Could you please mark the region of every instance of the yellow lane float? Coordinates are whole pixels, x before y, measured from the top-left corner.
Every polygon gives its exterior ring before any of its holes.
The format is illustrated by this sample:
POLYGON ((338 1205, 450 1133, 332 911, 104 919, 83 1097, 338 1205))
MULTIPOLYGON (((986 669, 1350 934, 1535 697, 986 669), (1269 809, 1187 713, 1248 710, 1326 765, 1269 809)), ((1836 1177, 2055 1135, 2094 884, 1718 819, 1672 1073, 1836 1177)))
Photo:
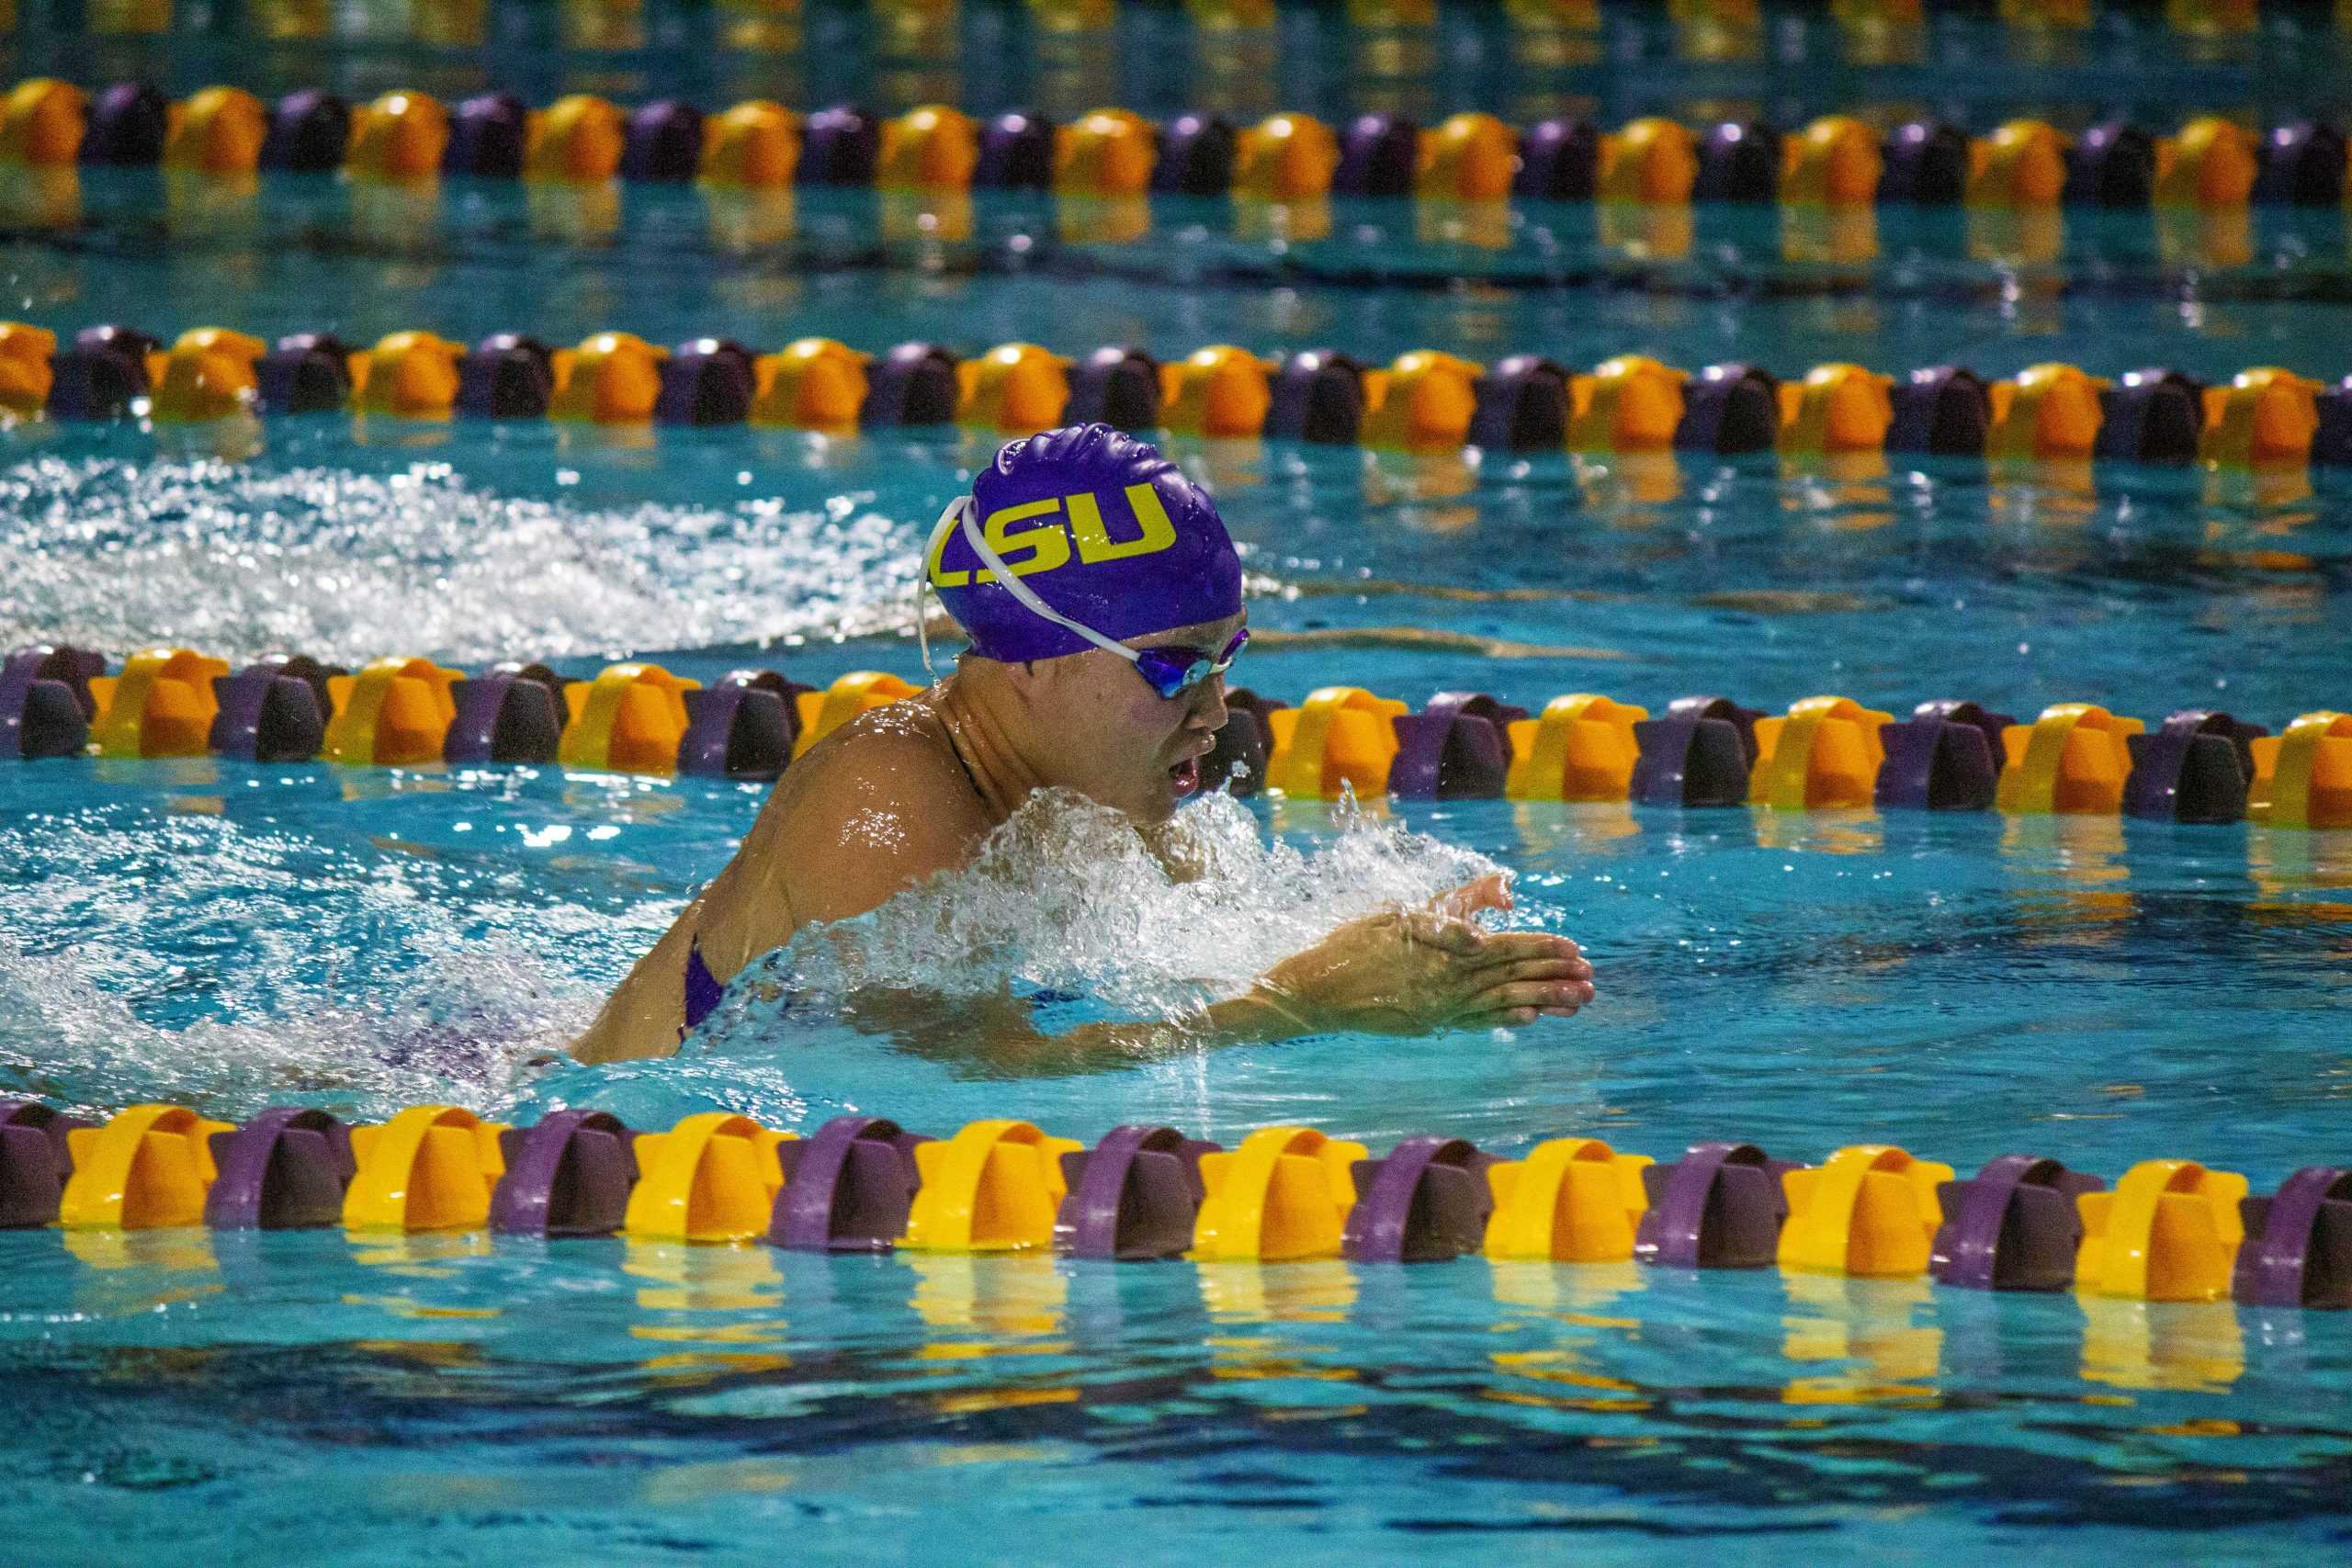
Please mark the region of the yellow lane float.
POLYGON ((1307 114, 1276 114, 1241 130, 1236 139, 1232 187, 1235 197, 1266 202, 1310 201, 1328 196, 1340 156, 1337 137, 1328 125, 1307 114))
POLYGON ((372 349, 351 355, 355 402, 361 412, 408 419, 443 419, 452 414, 460 390, 459 363, 464 352, 462 345, 423 331, 402 331, 385 335, 372 349))
POLYGON ((2352 829, 2352 714, 2323 710, 2299 716, 2280 736, 2256 739, 2252 743, 2256 774, 2248 806, 2249 817, 2273 827, 2294 829, 2352 829))
POLYGON ((2158 1159, 2133 1165, 2112 1190, 2083 1193, 2076 1200, 2086 1227, 2077 1256, 2075 1289, 2081 1294, 2147 1301, 2192 1302, 2222 1300, 2229 1295, 2236 1253, 2245 1236, 2239 1204, 2250 1189, 2245 1177, 2210 1169, 2193 1161, 2158 1159))
POLYGON ((734 106, 706 122, 699 183, 718 189, 774 191, 788 190, 793 184, 799 156, 799 118, 782 105, 767 100, 751 100, 734 106))
POLYGON ((576 94, 564 96, 545 109, 531 112, 526 122, 524 177, 528 180, 599 186, 616 177, 625 149, 627 133, 622 112, 611 102, 593 95, 576 94))
POLYGON ((462 1107, 427 1105, 405 1109, 382 1126, 356 1126, 350 1133, 357 1170, 345 1196, 344 1224, 352 1230, 409 1232, 481 1228, 487 1221, 494 1186, 505 1169, 499 1136, 504 1125, 486 1122, 462 1107))
POLYGON ((894 675, 877 671, 854 671, 839 677, 822 692, 800 692, 795 700, 800 728, 792 753, 796 760, 837 728, 865 712, 915 695, 921 689, 894 675))
POLYGON ((2100 394, 2111 385, 2106 378, 2093 378, 2071 364, 2045 363, 2027 368, 2015 378, 1994 382, 1987 388, 1991 417, 1986 456, 2005 459, 2086 458, 2092 455, 2103 419, 2100 394))
POLYGON ((1784 1269, 1869 1277, 1911 1277, 1927 1272, 1935 1233, 1942 1219, 1937 1187, 1955 1177, 1951 1166, 1918 1160, 1893 1145, 1860 1145, 1840 1149, 1820 1167, 1790 1170, 1781 1177, 1791 1209, 1779 1243, 1779 1262, 1784 1269))
POLYGON ((249 412, 257 400, 256 362, 267 348, 261 340, 222 328, 197 328, 182 333, 168 352, 152 402, 153 418, 163 422, 201 423, 249 412))
POLYGON ((1496 1163, 1487 1172, 1496 1205, 1486 1233, 1484 1250, 1488 1258, 1617 1263, 1632 1258, 1640 1215, 1649 1207, 1642 1173, 1654 1163, 1648 1156, 1618 1153, 1598 1138, 1566 1137, 1539 1144, 1523 1161, 1496 1163))
POLYGON ((777 1146, 796 1134, 769 1130, 742 1115, 716 1111, 688 1115, 665 1134, 639 1134, 631 1148, 639 1174, 628 1203, 622 1233, 634 1242, 725 1243, 756 1239, 767 1233, 775 1202, 785 1180, 777 1146))
POLYGON ((1877 776, 1885 756, 1880 730, 1894 720, 1891 713, 1863 708, 1849 698, 1827 695, 1800 700, 1782 716, 1760 717, 1752 726, 1759 752, 1751 772, 1750 798, 1758 804, 1783 811, 1869 807, 1872 803, 1877 776))
POLYGON ((898 1246, 914 1251, 977 1252, 1050 1247, 1057 1208, 1069 1190, 1060 1157, 1084 1148, 1078 1141, 1050 1137, 1027 1121, 989 1119, 968 1123, 951 1139, 918 1145, 913 1152, 922 1184, 910 1212, 908 1228, 898 1246))
POLYGON ((1057 425, 1069 398, 1068 371, 1073 361, 1034 344, 1017 343, 1001 345, 957 367, 959 388, 957 423, 1007 436, 1034 434, 1057 425))
POLYGON ((2062 703, 2048 706, 2032 726, 2007 726, 2003 734, 2006 762, 1996 784, 1996 807, 2007 813, 2112 814, 2120 810, 2124 784, 2132 765, 2127 739, 2145 730, 2142 720, 2118 716, 2092 703, 2062 703))
POLYGON ((1247 350, 1228 345, 1210 345, 1161 367, 1162 425, 1172 434, 1212 438, 1255 436, 1262 431, 1272 401, 1271 366, 1247 350))
POLYGON ((1370 1153, 1363 1144, 1330 1139, 1313 1128, 1284 1126, 1257 1130, 1234 1151, 1203 1154, 1199 1170, 1207 1193, 1196 1218, 1192 1257, 1199 1260, 1273 1261, 1339 1257, 1348 1213, 1355 1201, 1353 1166, 1370 1153))
POLYGON ((1269 787, 1301 799, 1337 799, 1348 788, 1362 797, 1385 792, 1389 770, 1400 747, 1392 719, 1408 712, 1407 703, 1380 698, 1359 687, 1335 686, 1316 690, 1298 707, 1277 709, 1265 715, 1274 743, 1266 775, 1269 787))
POLYGON ((1590 374, 1572 376, 1570 382, 1571 407, 1566 444, 1571 451, 1592 454, 1670 450, 1684 412, 1683 386, 1688 379, 1687 373, 1644 355, 1621 355, 1601 363, 1590 374))
POLYGON ((748 419, 754 424, 845 433, 854 431, 868 388, 866 370, 869 356, 831 339, 809 337, 795 341, 779 353, 759 356, 754 365, 757 388, 748 419))
POLYGON ((184 1107, 147 1103, 124 1109, 97 1128, 74 1128, 66 1134, 74 1168, 64 1187, 57 1223, 66 1230, 190 1227, 203 1222, 205 1197, 217 1175, 210 1136, 234 1130, 234 1123, 210 1121, 184 1107))
POLYGON ((216 86, 203 89, 186 101, 171 107, 162 164, 165 168, 220 176, 254 175, 268 126, 267 111, 255 96, 236 87, 216 86))
POLYGON ((428 94, 399 90, 380 96, 356 112, 345 156, 346 168, 356 179, 406 183, 436 179, 450 132, 447 107, 428 94))
POLYGON ((1515 720, 1509 726, 1512 755, 1505 788, 1507 799, 1618 802, 1626 799, 1639 749, 1633 726, 1649 716, 1646 708, 1581 692, 1554 698, 1536 718, 1515 720))

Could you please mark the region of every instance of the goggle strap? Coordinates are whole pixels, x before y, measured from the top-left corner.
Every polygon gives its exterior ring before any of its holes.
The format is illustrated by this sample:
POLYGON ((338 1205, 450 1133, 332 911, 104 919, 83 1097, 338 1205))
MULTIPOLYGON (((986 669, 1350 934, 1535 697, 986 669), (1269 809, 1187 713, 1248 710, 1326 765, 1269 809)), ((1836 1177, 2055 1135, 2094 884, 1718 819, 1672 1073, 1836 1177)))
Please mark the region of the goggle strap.
POLYGON ((960 519, 962 536, 982 564, 993 574, 994 581, 1032 614, 1074 633, 1098 648, 1116 654, 1132 663, 1137 661, 1138 652, 1057 611, 1021 581, 985 539, 977 521, 977 507, 968 496, 959 496, 943 514, 932 543, 939 543, 939 534, 954 519, 960 519))

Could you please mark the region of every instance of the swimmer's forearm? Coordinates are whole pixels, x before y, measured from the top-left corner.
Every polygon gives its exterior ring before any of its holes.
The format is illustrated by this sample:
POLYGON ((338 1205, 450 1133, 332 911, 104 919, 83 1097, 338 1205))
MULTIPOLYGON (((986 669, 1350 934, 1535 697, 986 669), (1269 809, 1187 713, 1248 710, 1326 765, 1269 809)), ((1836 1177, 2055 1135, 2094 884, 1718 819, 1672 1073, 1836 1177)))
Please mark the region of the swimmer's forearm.
POLYGON ((1242 997, 1215 1003, 1182 1021, 1089 1023, 1058 1035, 1032 1031, 1022 1043, 1024 1067, 1041 1073, 1091 1072, 1193 1050, 1274 1043, 1311 1032, 1313 1027, 1261 987, 1242 997))
POLYGON ((995 1070, 1013 1076, 1061 1076, 1100 1072, 1209 1047, 1270 1043, 1310 1032, 1295 1011, 1260 987, 1249 995, 1208 1005, 1181 1019, 1090 1023, 1056 1034, 1038 1029, 1029 1004, 1006 993, 978 998, 870 987, 855 992, 843 1010, 843 1021, 864 1032, 892 1034, 902 1049, 939 1059, 984 1060, 995 1070))

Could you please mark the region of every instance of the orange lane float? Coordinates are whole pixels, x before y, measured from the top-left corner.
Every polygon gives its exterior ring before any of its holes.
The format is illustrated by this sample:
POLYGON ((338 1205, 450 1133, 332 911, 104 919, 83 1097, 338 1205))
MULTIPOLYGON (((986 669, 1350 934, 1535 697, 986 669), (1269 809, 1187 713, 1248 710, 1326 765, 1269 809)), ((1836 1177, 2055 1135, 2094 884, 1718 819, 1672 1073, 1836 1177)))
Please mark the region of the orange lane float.
POLYGON ((571 682, 563 688, 569 716, 559 743, 559 761, 567 768, 665 775, 674 770, 679 746, 690 723, 683 694, 700 689, 700 682, 680 679, 657 663, 626 662, 607 666, 593 682, 571 682))
POLYGON ((1556 697, 1547 704, 1538 717, 1513 721, 1509 727, 1513 754, 1505 787, 1506 797, 1521 800, 1624 801, 1639 750, 1634 726, 1650 716, 1646 708, 1581 692, 1556 697))
POLYGON ((778 354, 763 355, 753 363, 757 387, 748 418, 752 424, 823 431, 854 432, 868 389, 866 366, 870 357, 831 339, 809 337, 794 342, 778 354))
POLYGON ((2248 807, 2249 816, 2272 827, 2294 829, 2352 829, 2352 714, 2323 710, 2299 716, 2279 737, 2256 739, 2250 743, 2256 764, 2256 777, 2248 807))
POLYGON ((349 766, 401 766, 441 761, 444 740, 456 712, 452 688, 463 676, 461 671, 436 666, 427 659, 391 657, 377 659, 354 674, 329 676, 326 685, 334 712, 327 722, 322 755, 328 761, 349 766))
POLYGON ((1192 1258, 1204 1261, 1281 1261, 1339 1257, 1349 1211, 1355 1201, 1354 1166, 1370 1152, 1363 1144, 1331 1139, 1313 1128, 1286 1126, 1260 1129, 1232 1151, 1203 1154, 1199 1166, 1206 1194, 1196 1217, 1192 1258))
POLYGON ((1069 369, 1073 361, 1037 345, 1018 343, 1001 345, 978 358, 965 361, 957 368, 959 381, 958 424, 1007 436, 1029 434, 1056 426, 1069 400, 1069 369))
POLYGON ((356 112, 345 157, 346 168, 355 178, 392 183, 422 182, 436 178, 450 133, 447 107, 428 94, 398 90, 379 96, 356 112))
POLYGON ((2032 726, 2011 725, 2003 731, 2006 763, 1999 777, 1996 803, 2002 812, 2027 814, 2111 814, 2120 810, 2125 782, 2132 764, 2127 738, 2144 732, 2143 721, 2119 716, 2092 703, 2062 703, 2048 706, 2032 726))
POLYGON ((208 749, 212 720, 219 710, 212 682, 230 673, 227 662, 182 649, 157 647, 131 655, 119 676, 96 676, 87 682, 98 714, 91 728, 93 751, 101 757, 133 758, 201 756, 208 749))
POLYGON ((1761 717, 1753 722, 1758 754, 1751 773, 1750 797, 1755 803, 1785 811, 1871 806, 1877 779, 1885 753, 1880 730, 1894 720, 1891 713, 1867 709, 1845 696, 1817 696, 1794 703, 1785 717, 1761 717))
POLYGON ((1267 775, 1269 787, 1301 799, 1336 799, 1348 790, 1363 796, 1383 792, 1400 743, 1391 720, 1408 711, 1406 703, 1378 697, 1359 687, 1333 686, 1312 692, 1299 707, 1276 710, 1265 716, 1274 741, 1267 775))
POLYGON ((351 355, 355 404, 361 412, 407 419, 442 419, 451 415, 461 389, 459 366, 463 346, 424 331, 402 331, 384 335, 372 349, 351 355))

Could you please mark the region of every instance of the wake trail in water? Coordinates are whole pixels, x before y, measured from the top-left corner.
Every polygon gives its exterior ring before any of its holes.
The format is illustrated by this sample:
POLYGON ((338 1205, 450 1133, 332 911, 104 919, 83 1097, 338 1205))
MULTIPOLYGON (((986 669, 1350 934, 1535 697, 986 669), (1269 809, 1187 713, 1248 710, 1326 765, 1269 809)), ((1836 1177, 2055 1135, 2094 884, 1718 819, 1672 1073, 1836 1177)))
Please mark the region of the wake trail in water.
POLYGON ((0 616, 0 648, 35 639, 119 649, 168 640, 240 660, 286 648, 351 664, 398 650, 459 661, 607 654, 614 649, 700 648, 800 637, 865 636, 909 626, 920 554, 912 528, 873 509, 871 495, 845 494, 810 510, 757 499, 723 508, 649 502, 605 508, 498 493, 430 461, 379 474, 330 468, 42 455, 0 469, 0 579, 10 585, 0 616))
POLYGON ((311 1103, 375 1121, 407 1104, 449 1102, 490 1111, 524 1090, 534 1061, 562 1048, 591 1015, 600 991, 545 956, 590 913, 453 886, 431 861, 332 859, 316 841, 201 817, 147 818, 118 807, 0 831, 0 1086, 92 1112, 155 1099, 189 1104, 215 1114, 244 1115, 271 1103, 311 1103))

